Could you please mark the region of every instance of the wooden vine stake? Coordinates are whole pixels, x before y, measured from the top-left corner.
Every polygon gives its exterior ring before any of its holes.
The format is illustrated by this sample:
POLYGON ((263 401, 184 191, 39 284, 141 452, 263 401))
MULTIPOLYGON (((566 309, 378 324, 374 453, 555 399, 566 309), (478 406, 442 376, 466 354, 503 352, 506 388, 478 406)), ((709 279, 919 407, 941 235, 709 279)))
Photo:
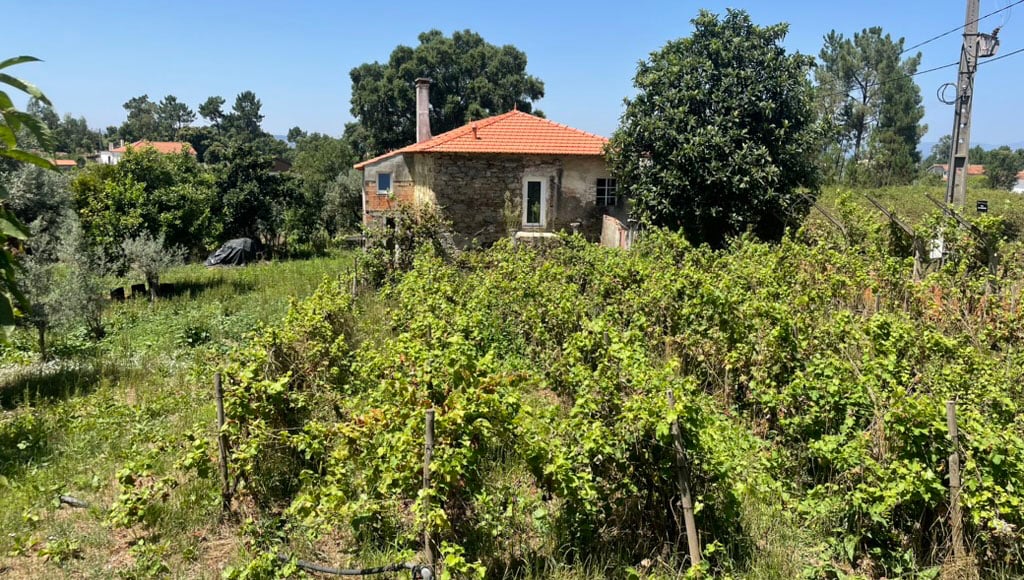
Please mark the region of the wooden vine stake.
POLYGON ((951 451, 948 461, 950 497, 950 509, 949 513, 952 536, 952 543, 955 565, 959 566, 964 562, 965 552, 962 515, 960 499, 961 482, 957 419, 956 418, 956 404, 955 400, 949 400, 946 405, 947 415, 947 425, 951 443, 951 451))
POLYGON ((214 376, 214 384, 217 416, 220 478, 221 482, 222 510, 226 511, 230 511, 231 501, 231 489, 229 485, 227 449, 228 444, 227 440, 227 436, 224 430, 225 420, 225 416, 223 400, 222 377, 221 373, 217 372, 214 376))
POLYGON ((353 256, 353 266, 352 271, 353 271, 351 287, 351 295, 354 300, 357 296, 358 289, 359 269, 359 262, 357 257, 353 256))
POLYGON ((431 465, 434 447, 434 426, 435 410, 432 408, 426 411, 425 428, 425 448, 423 472, 424 512, 427 516, 427 521, 424 528, 423 539, 426 559, 429 567, 433 569, 435 564, 433 551, 431 541, 430 524, 429 520, 430 502, 431 476, 431 465))
MULTIPOLYGON (((686 460, 686 455, 678 420, 674 418, 671 423, 671 432, 673 437, 677 471, 677 483, 680 495, 691 566, 696 568, 701 562, 701 553, 697 527, 695 522, 693 505, 689 482, 689 467, 686 460)), ((674 395, 669 389, 667 396, 670 408, 675 409, 674 395)))

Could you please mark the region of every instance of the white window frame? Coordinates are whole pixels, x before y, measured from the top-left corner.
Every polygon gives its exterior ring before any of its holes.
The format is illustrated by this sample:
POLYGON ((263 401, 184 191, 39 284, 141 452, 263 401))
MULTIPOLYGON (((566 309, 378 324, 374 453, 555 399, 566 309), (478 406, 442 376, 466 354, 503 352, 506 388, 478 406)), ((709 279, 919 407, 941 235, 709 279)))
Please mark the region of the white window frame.
POLYGON ((608 177, 600 177, 595 182, 595 204, 599 207, 616 207, 618 200, 618 194, 617 179, 608 177), (613 184, 613 192, 610 197, 611 199, 611 203, 607 203, 609 196, 607 195, 609 182, 613 184), (603 204, 602 201, 602 189, 600 185, 601 179, 605 181, 603 204))
POLYGON ((528 175, 523 177, 522 194, 522 225, 525 227, 542 228, 546 227, 547 215, 548 189, 548 178, 543 176, 535 175, 528 175), (528 188, 530 182, 538 182, 541 184, 540 195, 540 219, 539 223, 532 223, 528 222, 528 188))
POLYGON ((378 172, 376 176, 377 182, 377 195, 388 195, 392 192, 394 187, 394 183, 393 174, 390 172, 378 172), (388 178, 389 188, 382 190, 380 188, 380 177, 387 174, 388 178))

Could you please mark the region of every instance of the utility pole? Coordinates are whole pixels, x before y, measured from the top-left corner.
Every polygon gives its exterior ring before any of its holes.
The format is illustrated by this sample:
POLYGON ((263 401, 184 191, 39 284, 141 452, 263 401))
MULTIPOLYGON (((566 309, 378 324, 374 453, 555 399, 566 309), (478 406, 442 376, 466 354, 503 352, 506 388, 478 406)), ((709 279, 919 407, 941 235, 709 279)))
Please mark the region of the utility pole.
POLYGON ((955 205, 962 208, 965 204, 970 133, 974 86, 974 76, 977 70, 979 58, 992 57, 996 52, 999 42, 997 37, 999 29, 995 29, 992 35, 978 34, 979 6, 980 0, 967 0, 966 14, 956 93, 951 153, 947 171, 948 177, 946 199, 947 204, 955 205))

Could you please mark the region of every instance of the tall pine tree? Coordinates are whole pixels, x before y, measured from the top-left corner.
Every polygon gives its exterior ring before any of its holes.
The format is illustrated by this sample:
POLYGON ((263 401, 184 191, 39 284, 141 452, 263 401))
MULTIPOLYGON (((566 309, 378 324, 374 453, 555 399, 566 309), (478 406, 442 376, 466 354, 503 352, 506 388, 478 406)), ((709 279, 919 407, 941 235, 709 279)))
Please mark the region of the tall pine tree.
POLYGON ((825 36, 825 44, 819 56, 820 63, 814 74, 818 85, 819 103, 825 125, 831 129, 825 155, 829 175, 836 179, 881 185, 908 182, 915 176, 920 159, 918 144, 924 129, 920 123, 924 113, 920 91, 913 79, 921 60, 920 53, 902 59, 904 39, 895 40, 879 27, 871 27, 846 38, 834 31, 825 36))

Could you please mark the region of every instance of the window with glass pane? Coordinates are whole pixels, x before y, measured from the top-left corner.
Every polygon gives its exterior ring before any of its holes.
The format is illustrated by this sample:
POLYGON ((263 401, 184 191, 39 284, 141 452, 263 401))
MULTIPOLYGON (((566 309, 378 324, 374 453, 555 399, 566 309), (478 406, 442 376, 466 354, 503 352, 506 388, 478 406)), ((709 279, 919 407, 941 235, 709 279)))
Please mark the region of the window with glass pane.
POLYGON ((596 206, 612 206, 616 205, 616 180, 609 178, 597 178, 596 206))
POLYGON ((390 193, 391 189, 391 173, 377 173, 377 194, 385 194, 390 193))
POLYGON ((542 183, 538 181, 528 181, 527 186, 526 215, 526 223, 531 224, 541 224, 541 197, 542 183))

